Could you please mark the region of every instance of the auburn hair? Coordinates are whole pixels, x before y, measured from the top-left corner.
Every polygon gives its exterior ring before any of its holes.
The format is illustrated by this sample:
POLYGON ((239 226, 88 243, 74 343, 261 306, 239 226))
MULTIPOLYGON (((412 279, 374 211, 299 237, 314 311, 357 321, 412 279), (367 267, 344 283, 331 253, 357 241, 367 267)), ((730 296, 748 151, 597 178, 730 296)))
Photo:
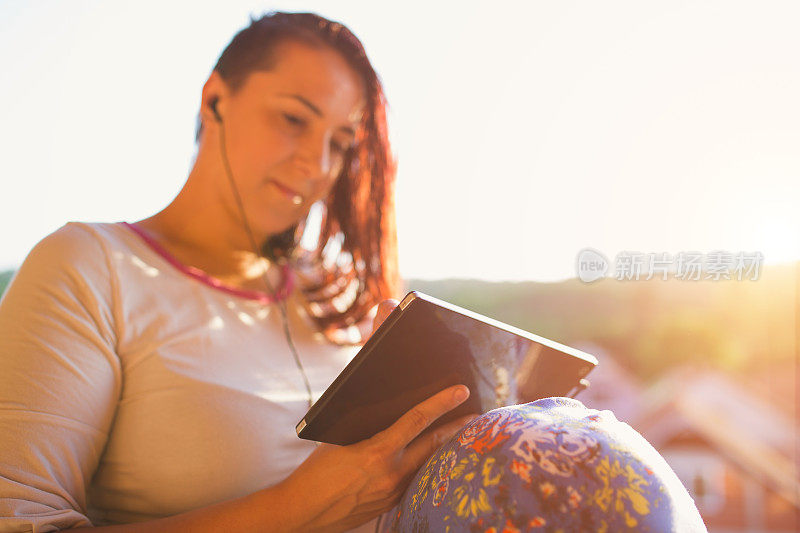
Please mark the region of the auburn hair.
POLYGON ((339 52, 363 80, 366 93, 366 108, 354 144, 345 155, 343 167, 317 217, 321 225, 316 243, 308 248, 297 245, 308 225, 308 219, 263 243, 262 252, 272 260, 289 262, 296 277, 306 312, 327 339, 336 344, 361 344, 371 330, 369 311, 381 300, 396 296, 400 287, 398 268, 394 194, 396 166, 389 142, 386 115, 387 104, 382 85, 357 37, 345 26, 312 13, 271 12, 256 19, 251 18, 249 25, 237 33, 222 53, 214 68, 234 93, 253 71, 270 69, 277 60, 278 45, 288 40, 297 40, 315 46, 328 46, 339 52))

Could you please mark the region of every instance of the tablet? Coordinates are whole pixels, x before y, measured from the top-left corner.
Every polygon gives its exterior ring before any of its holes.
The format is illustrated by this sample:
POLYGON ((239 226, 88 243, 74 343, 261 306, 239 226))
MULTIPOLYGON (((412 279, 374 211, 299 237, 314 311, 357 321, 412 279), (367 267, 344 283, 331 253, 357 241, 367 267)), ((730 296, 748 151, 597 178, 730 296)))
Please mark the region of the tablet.
POLYGON ((433 423, 432 428, 471 413, 483 413, 496 408, 517 403, 517 380, 520 369, 525 373, 525 398, 529 401, 545 397, 574 395, 588 384, 584 378, 598 363, 594 356, 456 306, 417 291, 412 291, 406 295, 296 426, 298 436, 304 439, 342 445, 351 444, 370 437, 390 426, 414 406, 448 386, 459 384, 467 385, 471 392, 468 400, 433 423))

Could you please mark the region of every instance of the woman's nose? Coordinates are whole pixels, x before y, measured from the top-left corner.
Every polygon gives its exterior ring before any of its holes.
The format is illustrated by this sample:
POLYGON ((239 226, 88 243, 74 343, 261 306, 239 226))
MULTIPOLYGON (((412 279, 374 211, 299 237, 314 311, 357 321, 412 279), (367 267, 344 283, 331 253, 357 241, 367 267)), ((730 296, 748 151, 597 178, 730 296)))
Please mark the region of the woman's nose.
POLYGON ((329 136, 324 136, 321 138, 317 137, 308 141, 302 147, 297 157, 301 172, 304 177, 310 179, 321 179, 325 178, 330 174, 331 168, 331 149, 329 136))

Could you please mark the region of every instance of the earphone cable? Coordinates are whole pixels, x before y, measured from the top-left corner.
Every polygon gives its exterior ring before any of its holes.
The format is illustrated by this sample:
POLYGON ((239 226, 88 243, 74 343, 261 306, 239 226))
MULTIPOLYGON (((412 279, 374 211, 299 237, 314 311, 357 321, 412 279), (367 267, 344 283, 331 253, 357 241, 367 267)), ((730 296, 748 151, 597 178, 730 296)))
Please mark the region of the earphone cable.
MULTIPOLYGON (((273 302, 277 304, 282 318, 283 331, 296 365, 302 376, 308 396, 308 406, 311 407, 313 403, 313 395, 309 380, 300 359, 291 335, 285 302, 279 298, 269 279, 266 270, 261 274, 271 294, 273 302)), ((232 189, 243 224, 249 238, 251 246, 256 257, 269 261, 267 258, 263 257, 259 251, 255 238, 245 212, 244 206, 233 176, 227 156, 226 141, 223 122, 219 119, 220 142, 223 165, 232 189)))

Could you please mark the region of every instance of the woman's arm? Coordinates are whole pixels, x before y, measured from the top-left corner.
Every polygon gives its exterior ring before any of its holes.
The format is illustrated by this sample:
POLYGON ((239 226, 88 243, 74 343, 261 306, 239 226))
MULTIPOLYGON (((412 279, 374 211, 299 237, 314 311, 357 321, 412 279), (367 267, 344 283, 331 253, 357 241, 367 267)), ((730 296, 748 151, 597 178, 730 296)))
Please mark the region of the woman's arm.
POLYGON ((100 241, 85 226, 68 224, 39 243, 26 258, 0 301, 0 531, 24 531, 41 532, 90 524, 86 514, 86 491, 106 443, 121 388, 120 363, 115 351, 118 310, 113 296, 116 283, 107 264, 107 256, 100 241))
MULTIPOLYGON (((88 228, 69 224, 40 243, 27 258, 0 303, 0 451, 0 531, 48 531, 87 525, 85 493, 106 442, 121 387, 121 367, 115 352, 119 319, 117 281, 108 262, 108 252, 88 228)), ((449 390, 423 402, 386 431, 366 441, 348 447, 320 446, 285 482, 246 496, 158 520, 104 528, 114 531, 216 531, 237 530, 278 531, 345 530, 370 520, 394 505, 416 469, 445 438, 458 429, 458 422, 416 438, 431 422, 460 403, 449 390)), ((384 305, 378 314, 386 316, 392 307, 384 305)))
POLYGON ((386 430, 367 440, 348 446, 321 445, 282 483, 243 497, 166 518, 139 523, 95 528, 81 528, 76 531, 106 531, 118 533, 151 533, 180 531, 205 532, 232 531, 278 531, 283 532, 344 531, 365 523, 396 505, 411 479, 422 464, 439 446, 470 420, 471 416, 445 425, 435 431, 420 435, 432 422, 464 401, 469 393, 465 386, 455 386, 444 390, 419 404, 386 430))
POLYGON ((207 532, 234 531, 252 532, 291 531, 285 518, 303 511, 299 510, 292 511, 284 490, 277 486, 272 488, 262 490, 244 497, 216 504, 165 518, 138 523, 89 528, 85 527, 69 530, 73 531, 81 531, 122 533, 191 531, 200 533, 207 532))

